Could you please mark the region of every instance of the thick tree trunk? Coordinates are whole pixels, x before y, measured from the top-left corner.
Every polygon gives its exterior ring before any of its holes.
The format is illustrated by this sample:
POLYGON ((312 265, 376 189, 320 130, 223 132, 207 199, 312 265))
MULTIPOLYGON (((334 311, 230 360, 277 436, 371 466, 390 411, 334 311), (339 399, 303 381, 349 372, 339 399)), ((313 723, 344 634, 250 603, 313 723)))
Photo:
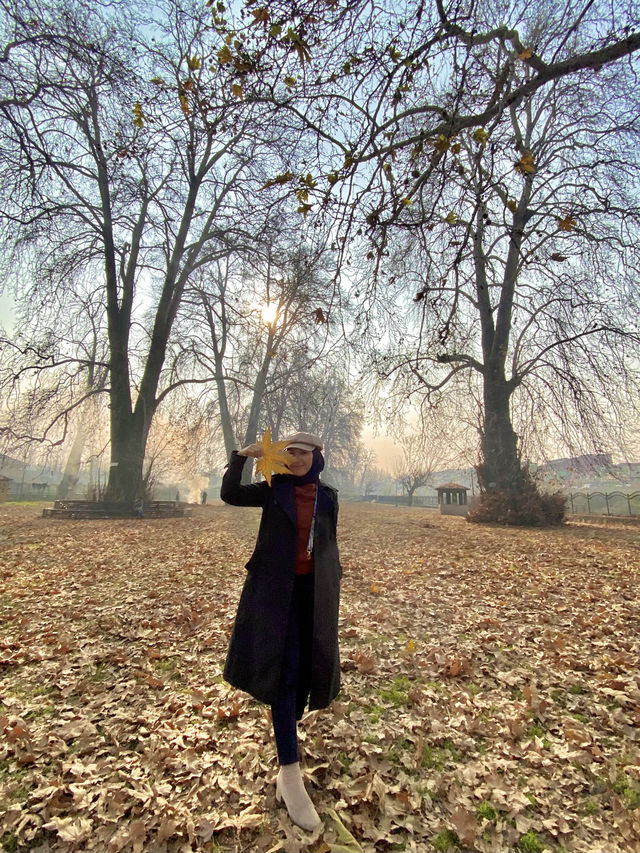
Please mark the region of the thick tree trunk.
POLYGON ((517 436, 513 429, 510 412, 510 401, 513 388, 503 377, 492 375, 489 370, 484 378, 484 422, 481 446, 482 452, 482 461, 478 468, 478 479, 481 490, 491 492, 498 491, 521 492, 526 479, 522 469, 517 444, 517 436))
POLYGON ((115 412, 112 407, 111 430, 111 462, 105 499, 128 502, 132 504, 137 497, 143 497, 143 467, 148 431, 151 421, 151 412, 146 419, 126 411, 115 412))
POLYGON ((56 495, 58 499, 65 499, 76 485, 78 480, 82 455, 86 441, 87 433, 82 423, 80 424, 73 441, 65 466, 62 479, 57 488, 56 495))

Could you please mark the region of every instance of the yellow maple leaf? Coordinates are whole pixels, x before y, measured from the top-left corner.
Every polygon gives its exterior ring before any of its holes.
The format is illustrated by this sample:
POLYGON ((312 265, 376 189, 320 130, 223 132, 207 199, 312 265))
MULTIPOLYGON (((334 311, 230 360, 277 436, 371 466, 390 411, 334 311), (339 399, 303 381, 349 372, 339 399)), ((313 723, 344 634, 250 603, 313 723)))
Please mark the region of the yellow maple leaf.
POLYGON ((480 127, 475 130, 473 134, 473 139, 477 142, 483 145, 487 142, 488 134, 484 128, 480 127))
POLYGON ((287 445, 287 441, 280 441, 272 442, 270 426, 265 431, 259 443, 264 451, 262 457, 257 460, 256 467, 256 473, 262 473, 268 485, 271 486, 271 478, 273 473, 280 473, 285 474, 290 472, 288 465, 288 457, 284 451, 287 445))
POLYGON ((450 211, 445 218, 445 221, 450 225, 454 225, 457 223, 458 219, 456 215, 453 211, 450 211))
POLYGON ((416 644, 414 640, 413 639, 409 639, 406 645, 406 651, 410 654, 411 654, 415 653, 416 649, 416 644))

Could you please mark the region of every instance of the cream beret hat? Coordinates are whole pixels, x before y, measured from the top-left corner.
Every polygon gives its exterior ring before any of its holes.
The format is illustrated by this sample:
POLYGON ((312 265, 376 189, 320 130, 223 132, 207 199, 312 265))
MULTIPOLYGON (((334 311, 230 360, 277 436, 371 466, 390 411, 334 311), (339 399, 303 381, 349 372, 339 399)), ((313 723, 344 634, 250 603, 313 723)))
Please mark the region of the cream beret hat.
POLYGON ((308 451, 312 451, 315 449, 322 450, 323 446, 322 440, 317 436, 313 434, 304 432, 297 432, 284 438, 283 441, 287 441, 287 448, 296 448, 308 451))

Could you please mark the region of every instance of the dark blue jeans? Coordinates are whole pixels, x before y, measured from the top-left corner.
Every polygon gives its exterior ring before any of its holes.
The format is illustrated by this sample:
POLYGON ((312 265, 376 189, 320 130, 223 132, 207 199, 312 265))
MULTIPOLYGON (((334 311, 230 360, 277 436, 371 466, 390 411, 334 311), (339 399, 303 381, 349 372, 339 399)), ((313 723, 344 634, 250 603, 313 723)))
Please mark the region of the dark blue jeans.
POLYGON ((295 576, 291 608, 288 623, 280 682, 277 699, 271 710, 279 764, 290 764, 299 761, 297 737, 297 722, 302 716, 308 700, 311 684, 311 667, 313 632, 314 574, 295 576))

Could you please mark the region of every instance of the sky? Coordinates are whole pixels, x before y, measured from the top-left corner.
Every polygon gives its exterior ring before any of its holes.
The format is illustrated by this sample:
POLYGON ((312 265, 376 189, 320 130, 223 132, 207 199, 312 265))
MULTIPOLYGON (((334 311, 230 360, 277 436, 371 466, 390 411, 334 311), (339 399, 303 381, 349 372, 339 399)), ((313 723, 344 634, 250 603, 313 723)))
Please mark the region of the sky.
POLYGON ((373 428, 369 426, 365 426, 362 436, 362 439, 365 445, 376 453, 377 459, 374 467, 380 468, 390 473, 393 473, 395 464, 402 456, 402 449, 393 439, 386 435, 376 435, 373 428))
POLYGON ((13 311, 12 313, 13 302, 8 296, 0 295, 0 326, 8 330, 11 330, 13 323, 13 311))

